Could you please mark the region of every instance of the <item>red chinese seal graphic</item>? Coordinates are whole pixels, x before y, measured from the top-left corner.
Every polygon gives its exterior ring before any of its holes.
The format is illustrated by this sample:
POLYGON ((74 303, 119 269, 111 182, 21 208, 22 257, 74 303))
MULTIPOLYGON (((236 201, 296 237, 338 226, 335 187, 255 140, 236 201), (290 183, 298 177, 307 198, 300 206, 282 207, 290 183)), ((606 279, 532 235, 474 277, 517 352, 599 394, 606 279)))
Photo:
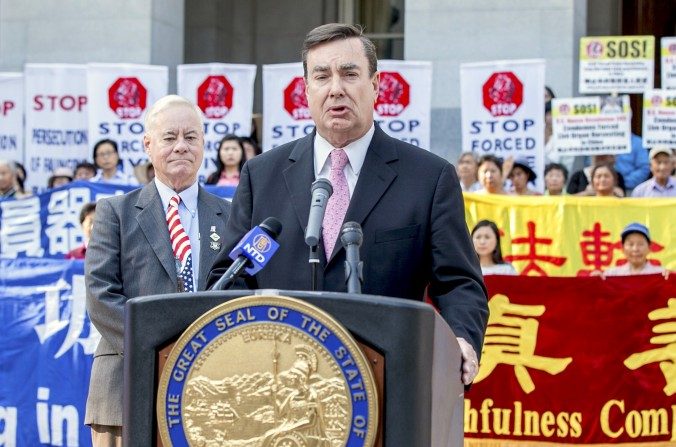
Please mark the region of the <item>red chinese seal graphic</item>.
POLYGON ((294 77, 287 87, 284 90, 284 109, 292 116, 294 120, 303 120, 310 119, 309 105, 308 104, 305 92, 305 83, 303 77, 294 77))
POLYGON ((669 54, 673 55, 676 54, 676 44, 671 44, 668 46, 668 50, 669 54))
POLYGON ((223 117, 231 110, 233 103, 233 87, 225 76, 220 75, 216 76, 208 76, 199 86, 197 90, 197 104, 207 118, 217 119, 223 117))
POLYGON ((117 116, 123 119, 132 119, 139 118, 142 114, 146 107, 147 99, 147 90, 139 80, 135 77, 123 77, 117 79, 111 86, 108 91, 109 103, 110 108, 114 111, 117 116))
POLYGON ((484 84, 482 88, 483 96, 483 103, 485 107, 494 117, 501 116, 511 116, 521 106, 523 99, 523 85, 516 75, 511 72, 498 72, 492 74, 484 84))
POLYGON ((563 104, 559 106, 559 113, 562 115, 566 115, 570 112, 570 108, 567 104, 563 104))
POLYGON ((397 116, 410 104, 410 87, 407 81, 397 72, 381 72, 380 76, 378 96, 374 106, 376 113, 381 116, 397 116))
POLYGON ((662 105, 662 99, 660 96, 656 95, 651 98, 651 104, 656 107, 658 107, 662 105))

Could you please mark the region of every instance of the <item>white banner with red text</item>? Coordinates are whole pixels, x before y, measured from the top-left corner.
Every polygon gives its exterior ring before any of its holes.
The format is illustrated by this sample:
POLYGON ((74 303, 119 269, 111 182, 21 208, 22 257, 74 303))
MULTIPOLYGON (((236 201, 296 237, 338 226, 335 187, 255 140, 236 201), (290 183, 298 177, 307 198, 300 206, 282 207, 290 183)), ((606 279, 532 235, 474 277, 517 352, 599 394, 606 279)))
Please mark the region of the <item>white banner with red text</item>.
POLYGON ((117 143, 123 171, 129 175, 133 175, 133 167, 148 160, 143 147, 144 121, 146 112, 156 101, 168 93, 168 68, 164 66, 156 66, 129 64, 88 64, 86 69, 87 85, 87 94, 90 103, 89 112, 89 134, 92 148, 101 139, 111 139, 117 143))

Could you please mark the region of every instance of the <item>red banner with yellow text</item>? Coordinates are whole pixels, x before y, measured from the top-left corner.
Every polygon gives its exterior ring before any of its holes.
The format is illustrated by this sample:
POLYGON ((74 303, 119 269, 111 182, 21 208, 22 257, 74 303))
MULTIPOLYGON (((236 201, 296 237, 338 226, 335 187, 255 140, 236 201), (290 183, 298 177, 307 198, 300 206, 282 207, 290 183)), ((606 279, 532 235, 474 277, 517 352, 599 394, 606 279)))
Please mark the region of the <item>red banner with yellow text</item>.
POLYGON ((672 222, 676 208, 676 199, 666 198, 655 199, 609 198, 565 196, 560 197, 540 196, 520 196, 465 194, 464 200, 467 224, 470 230, 482 219, 494 220, 501 233, 501 248, 506 260, 512 263, 520 275, 539 276, 588 276, 594 270, 602 271, 627 262, 622 252, 621 231, 629 223, 638 222, 648 226, 652 238, 648 260, 653 264, 662 266, 670 270, 676 270, 676 250, 673 243, 674 233, 672 222))
POLYGON ((602 279, 598 277, 576 278, 534 278, 491 276, 485 278, 489 294, 490 317, 478 375, 471 389, 465 396, 464 426, 466 447, 517 447, 551 445, 592 445, 673 446, 676 442, 676 280, 674 276, 649 275, 602 279))

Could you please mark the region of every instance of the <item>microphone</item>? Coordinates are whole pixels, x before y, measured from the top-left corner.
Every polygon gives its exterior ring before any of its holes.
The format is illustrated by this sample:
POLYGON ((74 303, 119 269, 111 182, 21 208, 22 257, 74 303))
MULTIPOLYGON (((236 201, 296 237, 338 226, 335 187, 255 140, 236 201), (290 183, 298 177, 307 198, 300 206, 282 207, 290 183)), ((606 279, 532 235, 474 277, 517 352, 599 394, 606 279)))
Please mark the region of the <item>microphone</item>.
POLYGON ((313 182, 311 189, 312 195, 311 206, 308 221, 305 233, 305 242, 310 247, 317 247, 319 240, 323 220, 325 213, 328 200, 333 191, 332 186, 329 180, 325 178, 319 178, 313 182))
POLYGON ((342 245, 346 252, 345 270, 345 274, 348 292, 352 294, 361 294, 361 286, 363 282, 363 262, 360 261, 360 255, 359 250, 363 240, 363 233, 360 224, 356 222, 345 222, 341 228, 340 237, 342 245))
POLYGON ((224 290, 232 284, 245 270, 247 274, 252 276, 261 270, 268 262, 278 249, 279 245, 276 240, 282 230, 282 225, 280 221, 273 217, 267 217, 260 225, 253 228, 246 234, 232 250, 229 255, 234 262, 214 285, 209 290, 224 290))

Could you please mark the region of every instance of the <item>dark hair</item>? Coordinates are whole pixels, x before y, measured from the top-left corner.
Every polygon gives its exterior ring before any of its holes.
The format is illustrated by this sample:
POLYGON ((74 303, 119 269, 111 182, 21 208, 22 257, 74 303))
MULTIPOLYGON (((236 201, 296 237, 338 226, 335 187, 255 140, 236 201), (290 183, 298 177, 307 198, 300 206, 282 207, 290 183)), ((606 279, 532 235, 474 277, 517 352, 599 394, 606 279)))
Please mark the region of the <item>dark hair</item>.
POLYGON ((81 225, 82 225, 86 217, 90 214, 94 212, 95 212, 96 206, 96 202, 90 202, 83 205, 79 214, 79 221, 81 225))
POLYGON ((24 184, 25 186, 25 180, 27 175, 26 170, 23 164, 19 162, 14 162, 16 170, 15 177, 18 187, 18 189, 21 193, 25 193, 24 184))
POLYGON ((249 143, 253 146, 254 150, 255 156, 260 155, 262 154, 262 150, 255 138, 251 137, 242 137, 244 138, 240 138, 240 140, 243 147, 243 143, 249 143))
POLYGON ((96 163, 96 158, 97 152, 100 146, 104 144, 110 144, 113 148, 116 154, 118 154, 118 166, 122 166, 123 163, 119 156, 118 145, 114 140, 108 139, 102 139, 95 144, 93 148, 93 154, 92 156, 94 161, 94 165, 98 168, 100 168, 97 162, 96 163))
POLYGON ((614 186, 618 186, 618 176, 617 172, 612 165, 608 164, 600 164, 593 167, 590 178, 592 184, 593 186, 593 179, 597 170, 601 168, 605 168, 609 170, 613 177, 614 181, 614 186))
POLYGON ((546 165, 544 173, 545 177, 550 171, 554 170, 558 170, 562 172, 564 177, 564 183, 566 182, 568 178, 568 173, 569 175, 567 168, 561 164, 557 163, 550 163, 546 165))
POLYGON ((555 98, 556 96, 553 90, 548 86, 544 86, 545 90, 549 95, 551 98, 555 98))
POLYGON ((223 171, 224 171, 225 167, 220 157, 220 149, 224 142, 229 141, 236 141, 240 149, 241 153, 241 158, 238 169, 240 174, 246 160, 245 152, 242 143, 241 138, 233 134, 226 134, 221 140, 218 145, 218 149, 216 153, 216 171, 209 175, 206 181, 206 184, 217 184, 223 171))
POLYGON ((302 50, 302 60, 305 80, 308 78, 307 59, 309 51, 316 46, 336 40, 340 40, 354 38, 358 38, 362 43, 365 57, 367 58, 369 66, 369 76, 372 76, 377 70, 377 59, 376 48, 373 42, 363 34, 363 28, 354 25, 335 23, 331 23, 316 27, 307 34, 303 43, 302 50))
POLYGON ((545 114, 550 113, 551 113, 552 107, 551 101, 546 101, 545 104, 545 114))
POLYGON ((496 246, 491 255, 492 261, 496 264, 504 264, 506 263, 502 256, 500 238, 499 230, 496 224, 492 221, 484 219, 478 222, 472 230, 471 233, 472 238, 477 230, 483 227, 487 227, 492 230, 496 238, 496 246))
POLYGON ((482 156, 479 160, 478 165, 479 166, 480 166, 486 162, 491 162, 495 164, 501 172, 502 170, 502 166, 503 162, 501 158, 495 156, 490 154, 482 156))
POLYGON ((75 175, 77 172, 77 170, 82 168, 90 170, 96 174, 97 168, 95 164, 86 161, 82 161, 75 166, 74 173, 75 175))

